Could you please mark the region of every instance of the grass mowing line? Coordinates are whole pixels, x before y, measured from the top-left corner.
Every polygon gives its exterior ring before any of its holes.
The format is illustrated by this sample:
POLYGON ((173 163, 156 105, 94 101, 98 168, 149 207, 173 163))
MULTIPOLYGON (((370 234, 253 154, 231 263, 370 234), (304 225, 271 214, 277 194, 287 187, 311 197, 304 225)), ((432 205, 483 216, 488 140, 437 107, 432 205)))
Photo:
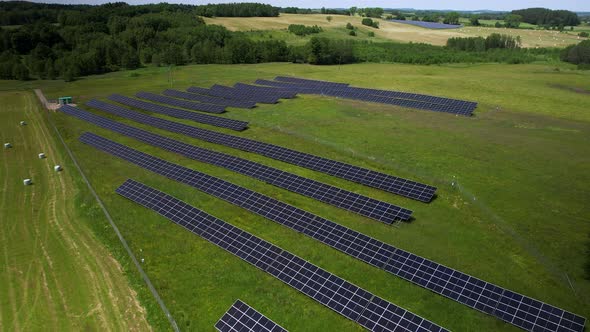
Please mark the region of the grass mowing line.
POLYGON ((79 165, 75 157, 65 142, 61 134, 55 125, 49 111, 47 115, 50 123, 74 164, 92 194, 101 208, 103 212, 116 234, 122 244, 146 283, 151 292, 170 322, 172 329, 177 332, 180 331, 173 317, 172 316, 148 277, 135 256, 129 247, 126 241, 120 232, 117 226, 111 217, 108 211, 95 191, 79 165))

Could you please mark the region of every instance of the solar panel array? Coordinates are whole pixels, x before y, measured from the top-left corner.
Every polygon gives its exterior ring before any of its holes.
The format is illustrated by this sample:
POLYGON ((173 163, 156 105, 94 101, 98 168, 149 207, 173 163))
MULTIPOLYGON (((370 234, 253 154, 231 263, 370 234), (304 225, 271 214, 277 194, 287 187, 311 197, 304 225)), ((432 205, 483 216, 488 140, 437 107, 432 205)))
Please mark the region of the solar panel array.
POLYGON ((309 85, 326 87, 339 88, 345 88, 350 85, 346 83, 342 83, 326 81, 307 79, 292 77, 282 76, 278 76, 274 79, 277 81, 292 83, 299 84, 305 84, 309 85))
POLYGON ((246 91, 233 88, 216 84, 210 88, 210 90, 218 93, 222 93, 227 94, 228 98, 243 100, 249 100, 264 103, 268 103, 273 104, 279 101, 280 97, 276 95, 262 94, 252 91, 246 91))
POLYGON ((324 173, 410 198, 425 202, 430 202, 435 194, 436 188, 428 185, 355 166, 278 146, 249 139, 190 126, 124 109, 100 108, 105 111, 122 117, 170 131, 179 133, 206 141, 254 153, 324 173))
POLYGON ((372 331, 447 331, 445 329, 377 296, 270 243, 210 215, 173 197, 135 181, 129 179, 115 191, 125 197, 158 213, 190 231, 262 270, 347 318, 372 331))
POLYGON ((225 107, 218 105, 201 103, 190 101, 182 100, 161 95, 145 92, 137 92, 136 97, 153 101, 164 104, 181 107, 188 109, 205 112, 212 113, 221 113, 225 112, 225 107))
POLYGON ((462 25, 454 25, 435 22, 414 21, 412 20, 399 20, 391 19, 387 21, 398 23, 412 25, 430 29, 454 29, 461 28, 464 26, 462 25))
MULTIPOLYGON (((108 99, 116 102, 125 105, 151 112, 165 115, 177 118, 191 120, 197 122, 209 124, 234 130, 239 131, 245 130, 248 126, 248 122, 223 118, 211 115, 205 114, 159 105, 128 97, 116 94, 111 94, 108 99)), ((100 109, 105 110, 108 104, 104 103, 105 104, 99 107, 99 103, 94 103, 98 106, 92 106, 100 109)), ((112 107, 109 109, 116 109, 116 107, 112 107)))
POLYGON ((194 186, 203 185, 210 181, 214 184, 202 190, 259 214, 322 242, 345 253, 439 294, 496 317, 523 329, 548 332, 557 330, 577 332, 582 331, 585 324, 585 318, 531 298, 511 291, 392 246, 327 220, 300 210, 302 214, 290 212, 298 209, 267 197, 263 199, 256 198, 254 206, 249 203, 239 205, 252 195, 237 186, 145 154, 93 134, 86 133, 79 139, 83 142, 163 175, 194 186), (203 180, 200 176, 206 176, 211 180, 203 180), (281 214, 288 218, 280 218, 281 214))
POLYGON ((236 90, 254 94, 268 95, 276 97, 288 99, 295 98, 298 92, 293 91, 289 91, 285 89, 280 89, 265 87, 250 85, 241 83, 237 83, 233 86, 236 90))
POLYGON ((318 84, 300 83, 280 81, 256 80, 256 84, 297 91, 300 93, 317 94, 326 95, 341 98, 351 99, 393 105, 412 108, 470 116, 477 105, 476 103, 445 98, 392 91, 351 87, 338 87, 324 83, 318 84))
POLYGON ((287 330, 269 319, 241 300, 237 300, 220 319, 215 325, 216 329, 221 332, 287 332, 287 330))
POLYGON ((388 224, 400 220, 408 220, 413 212, 389 203, 377 200, 329 185, 251 161, 195 146, 162 136, 84 111, 75 107, 68 106, 61 109, 64 113, 147 143, 184 156, 189 158, 221 167, 246 175, 276 186, 367 217, 388 224))
POLYGON ((246 95, 236 90, 228 90, 226 89, 222 90, 218 88, 217 90, 198 87, 193 86, 186 89, 188 92, 193 93, 214 96, 235 100, 242 100, 273 104, 278 103, 278 98, 274 97, 270 98, 266 97, 261 97, 254 100, 251 95, 246 95))
MULTIPOLYGON (((174 109, 170 110, 166 109, 162 109, 157 105, 151 104, 156 107, 145 107, 152 109, 158 109, 159 113, 182 118, 190 117, 191 120, 206 124, 238 131, 246 130, 248 123, 243 121, 228 119, 215 116, 174 109), (184 112, 188 113, 190 114, 184 114, 184 112)), ((129 110, 119 106, 93 99, 87 102, 86 105, 100 110, 110 110, 111 112, 122 111, 129 111, 129 110)))
POLYGON ((182 91, 177 90, 167 89, 162 94, 172 97, 179 98, 213 104, 220 105, 228 107, 245 108, 252 108, 256 106, 256 102, 226 99, 219 97, 190 93, 182 91))

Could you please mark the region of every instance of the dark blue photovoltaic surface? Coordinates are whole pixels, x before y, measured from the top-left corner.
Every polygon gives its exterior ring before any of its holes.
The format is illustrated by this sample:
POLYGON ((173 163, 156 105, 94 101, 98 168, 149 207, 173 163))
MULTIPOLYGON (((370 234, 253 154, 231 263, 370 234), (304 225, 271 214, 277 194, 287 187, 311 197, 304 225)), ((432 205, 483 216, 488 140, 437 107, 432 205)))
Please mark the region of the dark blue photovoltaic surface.
MULTIPOLYGON (((275 220, 280 224, 302 233, 360 260, 377 267, 427 289, 483 312, 494 316, 523 329, 547 332, 555 331, 580 332, 584 330, 585 318, 531 298, 487 282, 382 242, 328 220, 319 218, 311 219, 306 215, 287 212, 290 218, 275 220)), ((186 173, 191 171, 90 133, 86 133, 80 138, 82 142, 161 174, 188 184, 194 183, 201 184, 211 181, 186 173)), ((250 193, 244 193, 217 180, 214 185, 202 190, 235 204, 249 199, 250 193)), ((285 211, 284 207, 265 201, 259 201, 258 208, 263 216, 285 211)), ((375 314, 379 315, 379 303, 370 306, 366 309, 375 310, 375 314)))
MULTIPOLYGON (((246 175, 276 186, 367 217, 385 223, 390 224, 395 221, 402 220, 406 221, 410 218, 412 211, 381 201, 377 200, 329 185, 248 160, 232 156, 222 153, 202 148, 162 136, 103 117, 94 114, 68 105, 61 108, 61 111, 67 114, 116 132, 181 155, 189 158, 221 167, 246 175)), ((124 113, 120 109, 118 113, 124 113)))
POLYGON ((275 323, 242 301, 238 299, 214 326, 219 332, 287 332, 287 330, 275 323))
POLYGON ((197 235, 253 265, 345 317, 372 331, 431 332, 441 332, 447 330, 367 291, 287 251, 204 212, 186 203, 153 188, 132 180, 128 180, 116 190, 118 194, 156 212, 197 235))
POLYGON ((342 83, 336 83, 278 76, 275 81, 265 80, 260 79, 255 81, 256 84, 273 88, 305 94, 317 94, 349 99, 359 100, 419 109, 457 114, 467 116, 471 116, 478 103, 447 98, 395 91, 352 87, 342 83))
POLYGON ((131 120, 214 143, 258 154, 313 170, 325 173, 348 180, 424 202, 430 202, 436 191, 436 187, 397 177, 313 155, 266 143, 191 126, 150 116, 122 108, 102 107, 95 105, 99 109, 131 120))
POLYGON ((243 108, 252 108, 256 106, 256 102, 247 101, 243 101, 228 99, 220 97, 199 94, 191 93, 186 92, 177 90, 168 89, 162 92, 162 94, 167 96, 184 99, 219 105, 230 107, 243 108))

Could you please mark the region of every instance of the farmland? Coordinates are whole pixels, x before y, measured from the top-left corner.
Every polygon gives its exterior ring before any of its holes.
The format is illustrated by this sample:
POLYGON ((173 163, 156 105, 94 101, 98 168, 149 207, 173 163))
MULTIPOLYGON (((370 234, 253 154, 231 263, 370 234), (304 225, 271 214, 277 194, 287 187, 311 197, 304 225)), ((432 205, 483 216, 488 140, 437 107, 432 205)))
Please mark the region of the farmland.
MULTIPOLYGON (((391 244, 481 278, 585 316, 590 316, 590 304, 582 294, 590 292, 590 282, 583 277, 584 252, 589 231, 587 201, 589 177, 585 166, 590 162, 587 151, 590 126, 589 75, 565 64, 428 66, 363 64, 327 67, 285 64, 227 66, 219 65, 186 66, 173 69, 153 67, 86 78, 70 83, 60 81, 2 82, 0 89, 22 92, 39 86, 49 98, 72 94, 77 104, 93 98, 102 99, 113 92, 129 95, 141 90, 160 93, 163 89, 245 82, 284 74, 351 83, 357 86, 415 92, 480 102, 474 118, 470 118, 332 98, 306 95, 274 105, 263 105, 251 110, 230 109, 224 116, 250 122, 250 129, 237 135, 264 141, 439 186, 437 199, 427 205, 278 161, 123 120, 111 118, 185 142, 242 157, 414 210, 415 221, 391 227, 223 169, 175 155, 59 113, 51 114, 82 167, 135 253, 145 259, 144 268, 182 330, 208 330, 238 297, 289 330, 357 331, 361 328, 255 268, 169 222, 162 217, 114 194, 114 189, 129 177, 151 185, 279 246, 382 297, 452 330, 517 330, 511 326, 362 263, 302 235, 191 188, 146 171, 81 143, 76 139, 83 131, 90 131, 151 154, 224 179, 294 205, 391 244)), ((92 227, 106 247, 118 248, 117 240, 92 227)), ((182 120, 171 120, 219 131, 227 131, 182 120)), ((157 329, 166 327, 160 320, 157 329)))
MULTIPOLYGON (((257 36, 270 34, 280 31, 281 36, 290 34, 285 30, 291 24, 317 25, 323 28, 324 32, 318 34, 333 38, 350 39, 344 26, 349 22, 358 27, 365 33, 356 39, 368 39, 376 41, 419 42, 437 45, 445 45, 448 38, 455 37, 470 37, 477 36, 486 37, 493 33, 507 34, 515 37, 520 35, 523 47, 561 47, 580 42, 580 38, 572 32, 559 33, 558 31, 496 28, 467 26, 459 29, 439 30, 434 30, 403 24, 379 20, 380 28, 375 30, 361 25, 362 17, 357 16, 353 17, 338 15, 332 15, 332 22, 327 22, 326 15, 314 14, 281 14, 281 17, 223 18, 204 18, 206 23, 221 25, 233 31, 244 31, 256 34, 257 36), (374 31, 376 36, 372 38, 365 37, 366 31, 374 31)), ((291 44, 302 44, 312 36, 298 37, 292 35, 285 40, 291 44)))
POLYGON ((92 201, 86 203, 83 197, 87 195, 76 171, 46 120, 45 114, 31 90, 0 92, 0 100, 3 105, 0 115, 0 136, 3 142, 12 142, 12 148, 3 151, 1 171, 2 187, 0 206, 1 221, 0 226, 1 257, 0 284, 0 330, 15 331, 69 330, 118 330, 141 331, 150 330, 145 310, 139 302, 138 295, 122 272, 124 260, 118 261, 91 230, 90 224, 103 224, 107 221, 99 214, 91 215, 98 210, 92 201), (31 178, 34 183, 29 186, 23 186, 24 178, 31 178), (52 167, 58 163, 65 169, 58 173, 52 167), (48 158, 40 159, 36 156, 43 151, 48 158), (18 126, 21 120, 27 121, 27 126, 18 126))

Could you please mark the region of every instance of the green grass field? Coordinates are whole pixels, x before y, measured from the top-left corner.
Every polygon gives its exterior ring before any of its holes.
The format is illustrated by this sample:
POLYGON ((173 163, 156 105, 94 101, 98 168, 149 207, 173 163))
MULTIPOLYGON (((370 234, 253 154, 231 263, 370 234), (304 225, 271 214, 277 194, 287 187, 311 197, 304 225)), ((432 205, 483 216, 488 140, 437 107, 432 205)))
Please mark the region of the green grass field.
POLYGON ((84 193, 77 172, 55 137, 55 132, 47 126, 45 111, 40 107, 32 91, 0 92, 0 136, 3 142, 11 142, 14 148, 2 150, 0 178, 2 182, 2 190, 0 202, 0 249, 1 253, 0 290, 0 331, 80 331, 119 330, 142 331, 150 330, 144 309, 138 302, 136 292, 132 290, 122 271, 122 266, 100 242, 88 227, 90 223, 103 224, 107 222, 98 214, 91 218, 87 213, 89 209, 94 207, 90 201, 83 214, 76 207, 84 193), (63 165, 64 170, 58 174, 52 168, 56 163, 63 165), (22 180, 31 177, 34 185, 24 186, 22 180), (46 153, 48 159, 37 159, 40 152, 46 153), (27 121, 27 126, 18 126, 21 120, 27 121))
MULTIPOLYGON (((149 68, 86 78, 72 83, 50 82, 0 83, 0 90, 23 90, 40 86, 50 99, 70 94, 78 104, 93 98, 103 99, 112 92, 131 95, 140 90, 159 92, 168 87, 183 89, 193 85, 230 84, 285 74, 352 83, 357 86, 401 90, 480 102, 473 118, 316 96, 303 96, 274 105, 262 105, 252 110, 229 109, 225 117, 250 121, 251 128, 241 134, 176 119, 172 120, 276 144, 439 186, 437 200, 424 204, 288 164, 116 118, 122 122, 203 147, 239 156, 412 209, 416 220, 391 227, 232 172, 172 154, 59 113, 52 116, 135 253, 145 259, 145 270, 183 330, 207 331, 238 297, 291 331, 359 331, 363 329, 243 261, 175 225, 164 218, 116 195, 113 191, 129 177, 160 189, 285 249, 415 313, 454 331, 514 331, 518 329, 337 252, 311 239, 195 189, 158 176, 78 142, 79 135, 88 130, 140 150, 264 193, 399 247, 489 281, 588 317, 590 282, 583 278, 584 253, 590 229, 587 199, 589 176, 590 106, 590 74, 566 65, 474 65, 428 66, 369 64, 338 66, 318 66, 282 64, 218 66, 214 65, 179 67, 169 74, 166 68, 149 68)), ((115 247, 114 239, 100 236, 108 247, 115 247)))

